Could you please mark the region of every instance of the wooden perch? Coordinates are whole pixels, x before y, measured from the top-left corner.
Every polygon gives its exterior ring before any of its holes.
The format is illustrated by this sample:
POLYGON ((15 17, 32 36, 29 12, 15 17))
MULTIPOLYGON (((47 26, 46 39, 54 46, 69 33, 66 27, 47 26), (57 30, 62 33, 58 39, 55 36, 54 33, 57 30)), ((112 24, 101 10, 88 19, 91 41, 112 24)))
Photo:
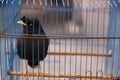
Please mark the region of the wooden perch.
POLYGON ((86 53, 83 53, 71 52, 72 53, 68 52, 48 52, 49 55, 64 55, 75 56, 73 55, 80 56, 97 56, 101 57, 99 56, 104 57, 111 57, 113 55, 105 53, 104 54, 102 53, 88 53, 90 52, 86 53))
POLYGON ((52 74, 42 73, 38 73, 40 74, 36 73, 28 72, 27 74, 22 72, 17 72, 13 71, 15 72, 8 72, 9 75, 14 76, 32 76, 39 77, 37 76, 41 77, 39 76, 44 77, 57 78, 86 78, 90 79, 88 78, 97 79, 102 79, 106 80, 104 79, 111 80, 117 80, 118 78, 118 77, 110 75, 105 75, 101 76, 93 75, 94 74, 90 75, 86 74, 87 75, 80 74, 82 75, 76 74, 77 75, 71 74, 72 75, 68 74, 52 74))

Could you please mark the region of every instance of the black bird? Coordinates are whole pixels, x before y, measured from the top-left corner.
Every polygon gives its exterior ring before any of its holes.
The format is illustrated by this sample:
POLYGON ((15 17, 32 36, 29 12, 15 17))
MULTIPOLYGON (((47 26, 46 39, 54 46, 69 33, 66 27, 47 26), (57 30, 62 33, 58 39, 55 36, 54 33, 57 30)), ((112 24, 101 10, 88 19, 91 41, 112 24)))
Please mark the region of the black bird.
POLYGON ((49 44, 49 40, 46 35, 43 29, 42 28, 41 24, 39 20, 34 18, 29 18, 25 16, 23 17, 22 17, 20 21, 16 22, 22 25, 22 32, 23 36, 20 36, 18 39, 17 46, 17 50, 18 56, 22 59, 26 59, 28 63, 28 65, 32 68, 34 68, 38 66, 39 65, 39 61, 40 61, 44 60, 47 54, 49 44), (35 34, 38 35, 38 34, 43 36, 45 38, 35 38, 34 36, 34 38, 31 36, 35 34), (21 37, 32 37, 30 38, 19 38, 21 37))

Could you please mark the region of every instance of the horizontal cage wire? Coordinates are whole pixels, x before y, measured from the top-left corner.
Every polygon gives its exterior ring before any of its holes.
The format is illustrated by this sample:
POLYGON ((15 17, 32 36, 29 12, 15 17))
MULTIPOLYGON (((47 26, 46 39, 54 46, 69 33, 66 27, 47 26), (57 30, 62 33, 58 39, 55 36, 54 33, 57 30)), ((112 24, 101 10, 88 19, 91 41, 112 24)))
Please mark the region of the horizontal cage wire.
POLYGON ((120 53, 120 22, 119 24, 120 16, 120 0, 0 0, 0 80, 120 80, 120 57, 119 59, 120 53))

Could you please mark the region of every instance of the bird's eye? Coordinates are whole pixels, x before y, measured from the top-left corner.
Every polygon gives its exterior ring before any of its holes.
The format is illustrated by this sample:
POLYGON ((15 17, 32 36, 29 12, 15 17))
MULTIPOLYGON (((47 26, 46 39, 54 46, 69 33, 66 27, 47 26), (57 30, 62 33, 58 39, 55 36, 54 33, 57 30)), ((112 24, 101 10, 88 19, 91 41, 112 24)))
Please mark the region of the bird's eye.
POLYGON ((32 26, 32 24, 28 25, 31 26, 32 26))

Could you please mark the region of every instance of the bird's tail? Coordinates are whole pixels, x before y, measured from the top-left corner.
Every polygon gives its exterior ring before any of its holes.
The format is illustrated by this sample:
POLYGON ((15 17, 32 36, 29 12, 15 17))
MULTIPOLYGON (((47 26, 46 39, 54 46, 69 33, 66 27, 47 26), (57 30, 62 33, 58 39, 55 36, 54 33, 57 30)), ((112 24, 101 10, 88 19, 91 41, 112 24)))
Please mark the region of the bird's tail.
POLYGON ((33 61, 28 61, 28 65, 32 68, 34 68, 38 67, 39 62, 37 61, 31 62, 33 61))

